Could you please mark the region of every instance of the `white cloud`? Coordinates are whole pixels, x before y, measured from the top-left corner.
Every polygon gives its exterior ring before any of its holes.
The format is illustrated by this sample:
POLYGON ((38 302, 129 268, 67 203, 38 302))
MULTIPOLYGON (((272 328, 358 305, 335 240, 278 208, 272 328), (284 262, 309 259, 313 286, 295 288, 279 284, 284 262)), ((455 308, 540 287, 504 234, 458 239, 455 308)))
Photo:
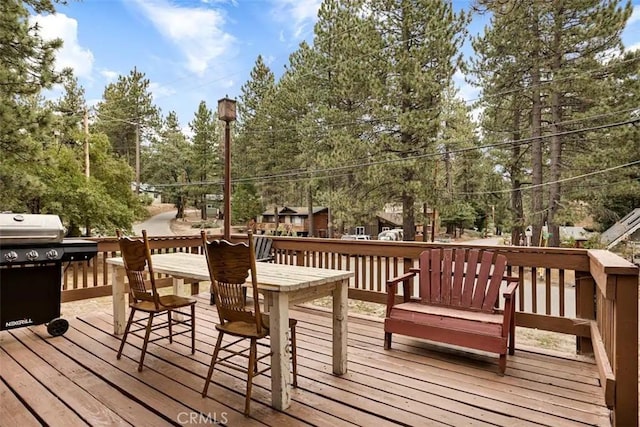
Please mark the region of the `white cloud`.
POLYGON ((640 22, 640 5, 634 5, 632 13, 626 25, 630 25, 637 22, 640 22))
POLYGON ((625 51, 629 52, 634 51, 640 50, 640 42, 637 42, 625 48, 625 51))
POLYGON ((187 60, 186 67, 189 71, 203 76, 211 64, 229 54, 229 49, 235 42, 235 38, 222 30, 226 20, 221 12, 209 8, 187 7, 172 4, 164 0, 136 0, 137 3, 162 36, 171 41, 181 52, 187 60))
POLYGON ((170 96, 176 93, 176 90, 168 86, 155 82, 149 82, 149 89, 152 94, 153 93, 155 99, 170 96))
POLYGON ((62 39, 64 43, 62 48, 56 52, 56 69, 61 70, 67 67, 73 68, 75 76, 80 77, 90 78, 94 61, 94 57, 91 51, 80 46, 77 35, 78 24, 76 20, 59 13, 60 14, 41 15, 37 15, 30 17, 30 22, 37 22, 40 27, 40 34, 44 40, 50 40, 58 38, 62 39))
POLYGON ((104 77, 106 81, 110 83, 115 81, 119 75, 119 73, 115 71, 106 69, 100 70, 100 74, 104 77))
MULTIPOLYGON (((272 13, 276 20, 283 22, 287 22, 291 23, 290 31, 295 39, 299 39, 304 33, 311 29, 317 18, 318 11, 321 4, 321 0, 273 0, 274 6, 272 13)), ((281 32, 281 41, 283 37, 281 32)))
POLYGON ((469 102, 478 98, 480 92, 479 88, 470 84, 465 81, 465 76, 462 72, 458 70, 453 76, 454 84, 458 92, 459 97, 465 102, 469 102))

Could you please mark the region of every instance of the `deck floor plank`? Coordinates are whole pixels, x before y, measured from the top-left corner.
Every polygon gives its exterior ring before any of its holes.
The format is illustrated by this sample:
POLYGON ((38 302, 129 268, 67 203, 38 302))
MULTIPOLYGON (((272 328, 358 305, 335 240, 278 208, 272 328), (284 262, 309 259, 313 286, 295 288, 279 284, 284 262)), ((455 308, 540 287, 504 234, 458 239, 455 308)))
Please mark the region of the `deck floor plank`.
POLYGON ((41 426, 41 422, 26 408, 18 398, 8 387, 4 382, 0 381, 0 409, 1 423, 8 425, 27 427, 36 427, 41 426))
POLYGON ((21 344, 30 349, 31 352, 22 351, 23 347, 16 341, 5 346, 5 351, 17 358, 22 366, 27 371, 53 394, 57 396, 69 406, 77 411, 78 415, 90 425, 119 426, 131 426, 115 412, 107 407, 97 398, 81 386, 85 379, 93 376, 82 369, 78 369, 77 365, 57 352, 43 340, 37 338, 25 329, 17 329, 14 334, 21 344), (46 355, 47 364, 42 363, 40 355, 46 355), (65 366, 73 367, 73 370, 66 370, 65 366))
MULTIPOLYGON (((308 394, 297 392, 305 389, 301 383, 298 390, 293 391, 293 401, 303 405, 293 405, 286 413, 313 425, 339 426, 344 425, 360 425, 367 426, 373 424, 383 426, 387 424, 379 415, 373 415, 357 410, 336 398, 332 400, 324 399, 318 395, 309 395, 316 397, 310 402, 305 400, 308 394)), ((208 396, 228 398, 229 391, 242 397, 245 385, 245 377, 240 373, 228 368, 222 367, 216 369, 212 378, 212 385, 209 389, 208 396), (221 386, 230 391, 216 390, 214 385, 221 386)), ((191 371, 199 372, 202 379, 196 382, 197 386, 202 387, 215 342, 215 337, 201 332, 198 339, 196 355, 186 354, 180 366, 191 371)), ((149 349, 154 348, 151 357, 161 357, 165 359, 174 359, 176 349, 180 353, 189 348, 190 343, 189 338, 183 336, 175 338, 174 343, 182 343, 182 349, 175 345, 149 344, 149 349)), ((252 394, 253 400, 257 400, 267 408, 270 403, 270 383, 268 374, 254 378, 254 390, 252 394)), ((261 417, 261 421, 271 425, 286 425, 291 419, 283 419, 283 413, 273 412, 261 417)), ((125 354, 129 348, 128 353, 134 358, 139 356, 141 340, 135 338, 128 340, 128 344, 135 344, 134 348, 130 345, 125 346, 125 354)), ((101 319, 104 323, 94 325, 101 328, 112 328, 112 322, 105 322, 106 317, 102 315, 101 319)), ((252 416, 255 411, 255 404, 252 402, 252 416)), ((239 412, 244 408, 238 406, 239 412)), ((392 426, 398 423, 387 423, 392 426)), ((118 340, 114 345, 120 345, 118 340)), ((232 339, 225 339, 226 343, 232 339)), ((380 407, 374 408, 379 411, 380 407)))
MULTIPOLYGON (((67 332, 74 341, 84 347, 91 348, 93 355, 109 365, 109 370, 116 373, 118 378, 127 377, 133 381, 137 396, 140 396, 140 400, 159 410, 170 420, 177 420, 173 414, 187 414, 180 416, 186 418, 189 414, 197 412, 206 415, 211 414, 211 418, 222 418, 223 412, 230 425, 245 421, 248 426, 259 424, 251 420, 246 420, 243 414, 236 410, 220 403, 202 398, 199 392, 183 385, 173 377, 164 375, 156 367, 164 363, 148 354, 149 360, 145 359, 145 369, 141 372, 137 371, 139 352, 135 352, 134 357, 124 357, 117 361, 116 357, 117 347, 113 348, 103 343, 108 337, 101 337, 98 343, 92 335, 99 330, 83 329, 87 324, 80 322, 67 332)), ((108 336, 111 340, 119 342, 114 336, 108 336)))
MULTIPOLYGON (((225 425, 318 426, 507 426, 607 426, 609 421, 594 363, 584 358, 564 358, 516 348, 516 355, 508 357, 506 376, 497 375, 497 356, 461 350, 395 335, 392 350, 383 350, 382 322, 350 317, 348 342, 349 370, 343 377, 332 374, 331 352, 332 344, 330 315, 325 311, 295 307, 290 314, 298 320, 299 388, 292 390, 292 406, 282 413, 271 408, 270 380, 268 374, 255 377, 251 417, 243 416, 245 377, 232 369, 217 366, 207 397, 202 399, 201 392, 217 334, 213 324, 218 320, 215 308, 208 304, 208 294, 200 294, 196 317, 196 352, 191 356, 189 336, 177 336, 172 345, 165 341, 150 342, 143 372, 136 372, 141 342, 132 336, 120 361, 115 358, 121 338, 113 335, 113 316, 108 312, 91 313, 70 320, 71 327, 63 337, 49 337, 42 325, 0 332, 0 410, 9 412, 12 418, 0 417, 0 426, 49 424, 80 425, 159 425, 212 424, 202 416, 217 416, 225 425)), ((269 352, 266 344, 260 351, 269 352)))
MULTIPOLYGON (((39 419, 44 423, 51 425, 63 425, 72 427, 79 426, 86 426, 87 424, 74 412, 72 408, 68 407, 35 378, 4 350, 0 352, 0 375, 7 384, 25 404, 29 409, 37 414, 39 419)), ((3 340, 2 346, 3 348, 12 344, 11 340, 3 340)), ((29 349, 23 348, 21 352, 28 353, 29 349)))
MULTIPOLYGON (((580 363, 581 377, 567 377, 561 366, 553 369, 546 368, 546 375, 538 374, 539 368, 535 366, 525 369, 512 369, 512 360, 528 360, 528 353, 517 351, 515 356, 509 356, 507 364, 507 375, 503 377, 497 377, 497 356, 486 356, 473 352, 460 351, 446 346, 427 343, 419 340, 401 336, 394 336, 394 343, 392 349, 392 353, 404 362, 411 360, 420 360, 424 363, 441 369, 445 368, 449 370, 455 369, 467 375, 479 376, 500 384, 504 381, 515 380, 514 386, 527 388, 527 384, 523 380, 529 381, 529 387, 537 391, 541 385, 550 385, 557 386, 556 393, 560 393, 566 389, 565 395, 573 399, 576 392, 580 393, 585 400, 591 402, 595 401, 604 404, 604 400, 597 378, 591 376, 588 384, 584 382, 585 372, 593 372, 593 363, 568 361, 574 363, 580 363)), ((350 327, 350 348, 356 348, 371 353, 381 354, 385 359, 390 353, 383 349, 382 330, 371 329, 379 336, 370 336, 371 330, 364 330, 360 327, 350 327)), ((312 332, 314 336, 325 339, 331 336, 331 331, 329 323, 313 323, 312 332)), ((298 315, 299 319, 304 320, 303 325, 307 325, 318 320, 313 317, 308 317, 307 313, 303 316, 298 315)), ((548 360, 559 359, 547 357, 548 360)))

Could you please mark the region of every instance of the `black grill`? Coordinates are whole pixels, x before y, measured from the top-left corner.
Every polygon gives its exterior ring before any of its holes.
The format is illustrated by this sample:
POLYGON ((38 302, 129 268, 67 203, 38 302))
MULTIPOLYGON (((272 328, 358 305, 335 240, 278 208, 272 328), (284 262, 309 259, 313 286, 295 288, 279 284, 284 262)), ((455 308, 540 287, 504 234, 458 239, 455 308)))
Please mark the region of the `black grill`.
POLYGON ((97 242, 75 239, 62 239, 63 231, 59 217, 52 215, 30 215, 0 214, 0 330, 4 330, 33 325, 46 324, 49 333, 54 336, 64 334, 68 328, 68 322, 60 317, 60 311, 63 264, 67 262, 89 260, 97 254, 97 242))

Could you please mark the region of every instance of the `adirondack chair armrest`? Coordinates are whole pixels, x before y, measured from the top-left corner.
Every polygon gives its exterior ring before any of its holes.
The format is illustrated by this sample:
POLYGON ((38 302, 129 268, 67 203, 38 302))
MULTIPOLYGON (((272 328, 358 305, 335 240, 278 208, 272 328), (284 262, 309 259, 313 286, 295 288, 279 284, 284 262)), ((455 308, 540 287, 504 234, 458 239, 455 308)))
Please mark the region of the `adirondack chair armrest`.
POLYGON ((515 300, 514 295, 520 281, 511 281, 512 283, 508 285, 508 286, 503 295, 505 299, 505 303, 503 313, 503 323, 502 336, 507 337, 510 332, 513 333, 515 326, 514 319, 515 321, 515 300))
POLYGON ((396 287, 397 283, 398 283, 406 281, 412 278, 417 275, 417 271, 410 270, 410 271, 399 276, 391 279, 387 280, 387 288, 389 292, 390 286, 396 287))
POLYGON ((387 288, 387 316, 389 316, 391 309, 395 303, 395 297, 397 290, 397 283, 403 282, 404 286, 403 293, 405 302, 409 301, 409 284, 408 280, 416 276, 417 272, 415 271, 410 271, 395 278, 391 279, 386 282, 387 288))

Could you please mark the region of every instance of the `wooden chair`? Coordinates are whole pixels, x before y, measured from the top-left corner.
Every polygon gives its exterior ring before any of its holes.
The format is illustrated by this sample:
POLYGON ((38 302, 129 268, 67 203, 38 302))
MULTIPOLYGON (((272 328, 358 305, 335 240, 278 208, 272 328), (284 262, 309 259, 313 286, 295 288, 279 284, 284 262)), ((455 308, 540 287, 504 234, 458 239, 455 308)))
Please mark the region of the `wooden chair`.
MULTIPOLYGON (((273 260, 273 256, 271 253, 272 239, 264 236, 258 236, 254 235, 254 245, 256 257, 256 262, 270 262, 273 260)), ((210 293, 210 305, 215 305, 215 294, 212 287, 210 293)), ((245 295, 246 297, 246 288, 243 288, 245 295)))
POLYGON ((506 256, 488 251, 461 249, 433 249, 422 252, 419 258, 419 267, 387 282, 387 308, 384 326, 385 333, 384 348, 390 350, 393 333, 431 340, 499 354, 499 367, 501 375, 505 373, 507 346, 510 355, 514 355, 515 321, 515 306, 514 295, 519 278, 505 276, 506 256), (503 295, 505 302, 503 311, 497 308, 501 284, 506 281, 508 285, 503 295), (413 276, 420 276, 417 297, 412 297, 412 280, 413 276), (396 303, 397 285, 403 282, 403 303, 396 303))
MULTIPOLYGON (((201 235, 205 252, 220 322, 215 327, 219 333, 202 394, 205 398, 216 363, 248 374, 245 402, 245 415, 249 416, 252 384, 253 377, 268 371, 270 366, 258 372, 258 362, 267 357, 271 357, 270 353, 257 357, 257 341, 269 335, 269 316, 261 312, 259 304, 254 243, 251 232, 248 233, 248 243, 238 243, 234 244, 224 240, 216 240, 209 242, 203 230, 201 235), (246 295, 243 289, 250 272, 251 278, 250 285, 253 292, 253 310, 246 306, 246 295), (246 371, 226 361, 234 356, 249 357, 246 371), (246 339, 250 340, 250 346, 241 350, 236 350, 235 345, 246 339), (225 334, 238 338, 232 342, 223 346, 222 341, 225 334), (219 357, 221 350, 230 354, 225 357, 219 357)), ((291 349, 293 373, 293 386, 297 387, 296 319, 289 319, 289 325, 291 332, 291 349)))
POLYGON ((117 229, 117 236, 129 284, 129 306, 131 311, 116 358, 120 360, 127 337, 131 334, 144 339, 138 367, 138 371, 142 370, 148 343, 157 341, 168 337, 170 343, 174 342, 172 336, 191 333, 191 353, 195 354, 195 299, 174 295, 159 295, 156 286, 151 259, 151 255, 146 230, 142 231, 143 239, 133 239, 124 236, 117 229), (169 334, 150 339, 151 331, 155 332, 167 326, 169 334), (167 321, 153 324, 155 316, 167 312, 167 321), (133 320, 137 312, 144 312, 147 316, 133 320), (182 314, 184 320, 176 320, 174 313, 182 314), (190 306, 189 312, 179 310, 190 306), (178 332, 174 331, 175 325, 179 328, 178 332), (144 336, 138 333, 144 330, 144 336), (145 279, 147 271, 149 279, 145 279))

